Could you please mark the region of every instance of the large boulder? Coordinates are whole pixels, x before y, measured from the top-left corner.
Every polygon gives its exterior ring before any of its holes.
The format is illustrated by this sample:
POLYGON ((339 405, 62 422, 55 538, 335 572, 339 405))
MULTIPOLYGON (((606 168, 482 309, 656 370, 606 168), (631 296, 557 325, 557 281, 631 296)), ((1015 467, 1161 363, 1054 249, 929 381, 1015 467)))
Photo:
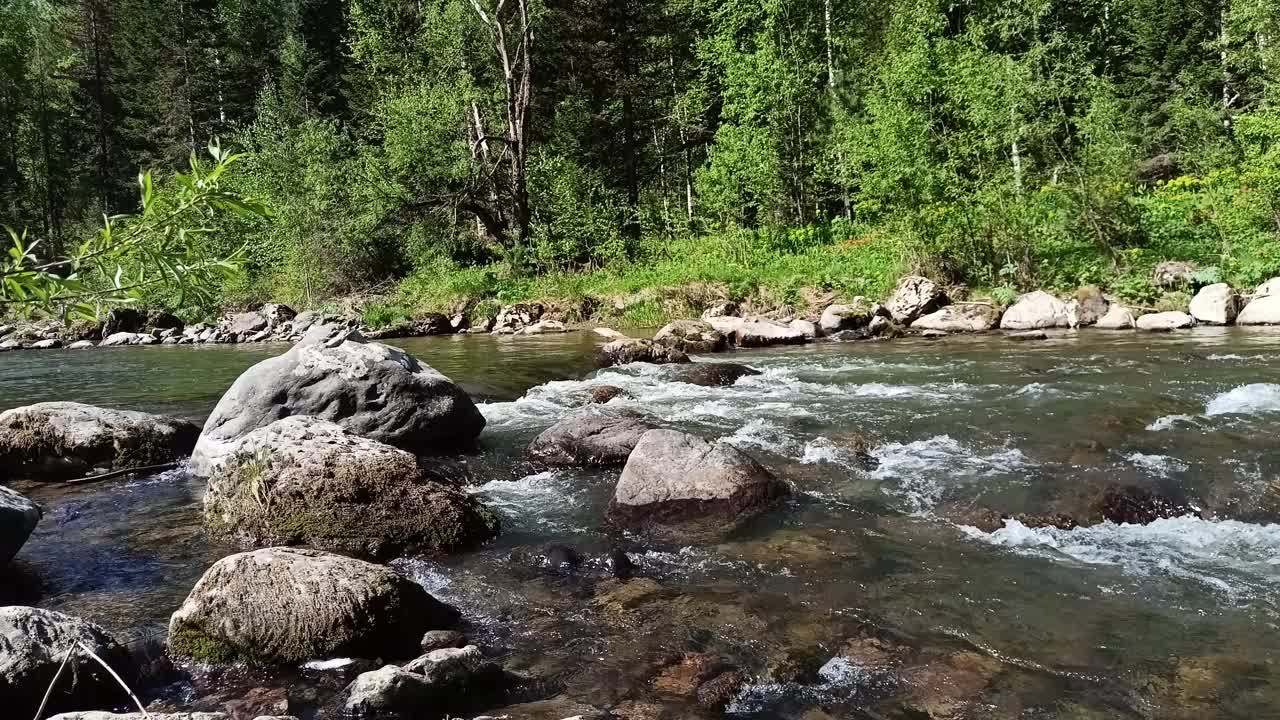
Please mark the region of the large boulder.
POLYGON ((1236 324, 1243 325, 1280 325, 1280 278, 1273 278, 1257 288, 1252 299, 1239 314, 1236 324))
POLYGON ((470 397, 448 378, 398 348, 364 341, 355 332, 332 333, 331 326, 316 326, 304 340, 283 355, 260 362, 242 374, 220 400, 204 426, 191 461, 192 472, 207 477, 231 452, 236 441, 254 430, 288 416, 306 415, 336 423, 354 434, 417 453, 428 451, 457 451, 471 446, 486 423, 470 397))
POLYGON ((479 544, 497 535, 500 526, 496 516, 467 493, 430 477, 412 454, 373 440, 353 435, 336 424, 306 416, 292 416, 251 432, 237 442, 231 454, 212 472, 204 499, 205 519, 211 530, 261 546, 300 544, 353 555, 384 559, 407 553, 444 553, 479 544))
POLYGON ((1070 327, 1067 304, 1052 295, 1043 291, 1036 291, 1022 295, 1013 306, 1006 310, 1001 319, 1000 328, 1008 330, 1029 330, 1064 327, 1070 327))
POLYGON ((441 704, 448 704, 503 679, 500 667, 486 661, 477 646, 469 645, 461 648, 447 648, 434 650, 401 667, 391 665, 359 675, 348 687, 344 714, 351 717, 420 716, 429 705, 438 710, 441 704))
POLYGON ((233 338, 237 341, 242 342, 259 332, 267 329, 270 324, 268 318, 259 312, 250 311, 248 312, 238 313, 227 316, 220 324, 219 331, 233 338))
POLYGON ((426 630, 448 628, 460 619, 457 610, 431 597, 421 586, 387 568, 355 559, 314 550, 283 548, 270 548, 228 556, 214 564, 202 577, 169 622, 169 649, 174 656, 218 664, 242 661, 267 664, 297 663, 320 658, 345 657, 374 658, 413 657, 426 630))
POLYGON ((647 339, 620 339, 607 343, 601 350, 601 364, 607 367, 639 362, 655 364, 689 363, 690 359, 684 351, 663 345, 647 339))
POLYGON ((734 385, 740 378, 761 375, 761 372, 747 366, 735 363, 705 362, 691 364, 680 369, 676 375, 676 379, 685 383, 706 387, 725 387, 734 385))
POLYGON ((1108 312, 1109 303, 1097 286, 1085 286, 1078 289, 1067 303, 1068 324, 1073 328, 1092 326, 1108 312))
POLYGON ((946 304, 947 300, 945 293, 937 284, 927 278, 916 276, 908 276, 900 279, 894 291, 885 306, 894 320, 900 324, 909 325, 921 316, 933 312, 946 304))
POLYGON ((189 421, 139 412, 106 409, 73 402, 49 402, 13 409, 0 414, 0 479, 23 477, 42 479, 66 479, 82 476, 91 471, 107 471, 149 466, 177 461, 190 453, 199 433, 198 428, 189 421))
POLYGON ((11 718, 32 718, 68 652, 75 649, 62 676, 53 688, 47 711, 74 710, 113 705, 127 700, 127 695, 102 667, 76 646, 81 643, 101 658, 126 681, 134 680, 136 669, 127 651, 104 630, 95 624, 59 612, 22 606, 0 607, 0 699, 11 718))
POLYGON ((718 331, 729 337, 736 346, 744 348, 806 343, 809 339, 803 331, 761 317, 744 318, 724 316, 705 319, 708 323, 718 331))
POLYGON ((831 305, 824 309, 818 324, 823 334, 832 335, 839 332, 864 328, 882 311, 881 307, 873 304, 861 297, 855 297, 851 303, 831 305))
POLYGON ((1094 324, 1094 328, 1106 330, 1115 330, 1134 329, 1136 326, 1136 321, 1131 311, 1127 308, 1118 304, 1112 304, 1106 313, 1094 324))
POLYGON ((497 315, 492 332, 500 334, 513 334, 528 326, 535 324, 542 318, 545 312, 544 306, 538 303, 522 303, 502 308, 497 315))
POLYGON ((674 533, 729 529, 763 510, 790 491, 789 485, 775 477, 754 459, 730 445, 714 444, 683 432, 662 429, 645 432, 632 452, 620 477, 609 510, 611 520, 620 525, 674 533))
POLYGON ((1150 313, 1140 316, 1137 320, 1136 327, 1141 330, 1154 331, 1168 331, 1189 328, 1195 326, 1195 320, 1192 316, 1182 312, 1172 311, 1173 312, 1150 313))
POLYGON ((37 504, 18 492, 4 486, 0 486, 0 572, 12 559, 25 543, 42 517, 42 510, 37 504))
POLYGON ((963 304, 961 305, 949 305, 919 318, 910 324, 911 329, 926 331, 940 331, 949 333, 964 332, 984 332, 993 328, 1000 317, 994 306, 978 304, 963 304))
POLYGON ((728 342, 724 335, 706 322, 694 320, 677 320, 661 328, 652 339, 658 344, 678 349, 686 353, 711 353, 726 350, 728 342))
POLYGON ((632 412, 616 412, 597 407, 588 406, 570 414, 536 437, 526 450, 526 456, 537 465, 552 467, 595 466, 623 465, 642 435, 653 429, 654 425, 640 415, 632 412))
POLYGON ((152 337, 141 333, 127 332, 118 332, 113 334, 105 335, 99 346, 102 347, 117 347, 143 344, 144 338, 152 337))
POLYGON ((1190 314, 1198 323, 1212 325, 1231 325, 1235 320, 1238 313, 1238 298, 1231 286, 1225 283, 1219 283, 1203 287, 1191 301, 1189 308, 1190 314))
POLYGON ((138 333, 145 328, 147 320, 146 313, 134 308, 115 308, 109 312, 102 328, 102 336, 106 337, 118 333, 138 333))

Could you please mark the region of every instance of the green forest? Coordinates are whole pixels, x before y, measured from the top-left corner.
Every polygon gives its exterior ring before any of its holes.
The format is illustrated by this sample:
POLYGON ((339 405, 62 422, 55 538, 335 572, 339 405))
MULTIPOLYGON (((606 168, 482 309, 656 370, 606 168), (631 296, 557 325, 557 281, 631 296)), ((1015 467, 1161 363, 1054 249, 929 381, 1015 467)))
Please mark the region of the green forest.
MULTIPOLYGON (((1280 3, 1271 0, 117 0, 0 0, 0 222, 39 241, 41 257, 58 258, 100 232, 104 214, 126 229, 140 211, 139 170, 154 170, 142 193, 192 214, 179 240, 200 258, 237 258, 238 272, 219 273, 192 313, 273 300, 311 307, 352 295, 377 299, 364 312, 374 325, 414 313, 535 298, 599 300, 662 289, 797 304, 810 291, 883 296, 900 274, 913 270, 1003 302, 1030 288, 1068 289, 1089 283, 1139 303, 1158 300, 1150 271, 1160 260, 1195 260, 1205 276, 1249 287, 1280 272, 1280 3), (176 176, 213 141, 242 155, 219 180, 226 193, 264 212, 225 213, 175 200, 176 176)), ((616 305, 635 326, 662 320, 660 301, 616 305)), ((165 288, 145 299, 160 306, 187 301, 165 288)))

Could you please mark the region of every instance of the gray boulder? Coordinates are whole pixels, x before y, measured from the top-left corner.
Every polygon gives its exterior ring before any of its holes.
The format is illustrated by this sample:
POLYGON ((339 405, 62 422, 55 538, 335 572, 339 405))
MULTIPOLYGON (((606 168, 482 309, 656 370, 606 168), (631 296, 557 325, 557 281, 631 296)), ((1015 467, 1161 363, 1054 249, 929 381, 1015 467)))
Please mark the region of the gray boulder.
POLYGON ((251 311, 229 315, 219 325, 219 331, 235 338, 241 342, 254 334, 267 329, 270 324, 268 318, 258 312, 251 311))
POLYGON ((151 336, 130 332, 118 332, 104 337, 100 344, 100 347, 113 347, 133 345, 137 345, 141 343, 142 339, 151 336))
POLYGON ((421 674, 410 672, 394 665, 387 665, 378 670, 361 673, 346 689, 347 698, 344 704, 344 714, 353 717, 403 716, 422 711, 427 706, 435 703, 439 695, 438 690, 421 674))
POLYGON ((515 334, 526 335, 562 334, 568 332, 568 328, 562 323, 556 320, 544 319, 536 323, 526 326, 515 334))
POLYGON ((527 448, 526 456, 535 463, 547 467, 611 466, 624 464, 641 436, 655 427, 642 416, 631 412, 617 412, 589 406, 573 412, 537 436, 527 448))
POLYGON ((807 343, 809 339, 804 332, 761 317, 743 318, 726 316, 707 318, 706 322, 723 334, 730 338, 734 345, 744 348, 807 343))
POLYGON ((1136 321, 1131 311, 1127 308, 1118 304, 1112 304, 1105 315, 1100 318, 1094 325, 1095 328, 1106 330, 1117 330, 1134 329, 1136 326, 1136 321))
POLYGON ((174 462, 189 454, 199 433, 195 425, 185 420, 137 412, 107 409, 71 402, 49 402, 13 409, 0 414, 0 479, 26 477, 45 479, 65 479, 78 477, 95 470, 109 471, 174 462))
POLYGON ((1273 278, 1257 288, 1252 299, 1239 314, 1236 324, 1253 326, 1262 325, 1280 325, 1280 278, 1273 278))
POLYGON ((920 317, 910 324, 912 329, 924 331, 939 331, 948 333, 967 332, 984 332, 994 328, 999 316, 994 307, 987 305, 949 305, 929 314, 920 317))
POLYGON ((657 364, 689 363, 690 359, 686 353, 675 348, 665 346, 646 339, 620 339, 607 343, 601 350, 601 365, 608 366, 623 365, 638 362, 657 364))
POLYGON ((1190 314, 1198 323, 1212 325, 1231 325, 1235 320, 1238 313, 1238 297, 1234 290, 1227 283, 1219 283, 1203 287, 1190 302, 1189 310, 1190 314))
POLYGON ((1153 271, 1153 282, 1157 287, 1169 289, 1190 285, 1193 281, 1194 275, 1198 269, 1198 265, 1192 262, 1176 261, 1166 261, 1158 264, 1153 271))
POLYGON ((675 378, 681 382, 707 387, 718 387, 733 386, 740 378, 761 375, 759 371, 741 364, 731 363, 707 362, 705 363, 693 363, 680 369, 675 378))
POLYGON ((8 563, 25 543, 42 517, 42 511, 38 505, 25 496, 5 486, 0 486, 0 572, 8 563))
POLYGON ((728 343, 724 335, 706 322, 694 320, 677 320, 665 326, 656 333, 653 339, 655 343, 680 350, 686 353, 711 353, 726 350, 728 343))
POLYGON ((871 322, 882 310, 880 306, 873 304, 861 297, 855 297, 851 303, 831 305, 824 310, 818 324, 823 334, 829 335, 848 330, 855 330, 867 327, 871 322))
POLYGON ((610 518, 615 524, 677 534, 729 529, 765 509, 776 500, 790 492, 790 486, 776 478, 754 459, 729 445, 711 443, 686 433, 670 430, 652 430, 641 437, 623 469, 609 508, 610 518))
POLYGON ((1103 295, 1100 289, 1095 286, 1085 286, 1078 289, 1067 303, 1068 324, 1073 328, 1092 326, 1109 311, 1109 303, 1103 295))
POLYGON ((421 586, 387 568, 351 558, 313 550, 282 548, 270 548, 228 556, 212 565, 169 621, 169 650, 175 656, 216 664, 244 661, 259 663, 299 663, 318 658, 341 657, 413 657, 420 639, 427 630, 447 628, 459 620, 458 611, 432 598, 421 586))
POLYGON ((1195 319, 1186 313, 1176 311, 1172 312, 1151 313, 1140 316, 1137 320, 1136 327, 1141 330, 1152 331, 1167 331, 1190 328, 1195 325, 1195 319))
POLYGON ((1022 295, 1013 306, 1006 310, 1001 319, 1000 328, 1008 330, 1030 330, 1065 327, 1070 327, 1067 305, 1052 295, 1043 291, 1036 291, 1022 295))
POLYGON ((55 338, 38 341, 32 344, 29 348, 35 350, 56 349, 60 348, 64 345, 61 340, 55 338))
POLYGON ((446 553, 483 543, 499 533, 499 518, 467 493, 430 477, 411 453, 352 434, 336 424, 306 416, 292 416, 251 432, 236 443, 231 453, 211 474, 204 500, 205 522, 212 531, 260 546, 300 544, 356 556, 386 559, 407 553, 446 553))
MULTIPOLYGON (((59 612, 22 606, 0 607, 0 700, 14 719, 33 717, 58 668, 70 650, 80 643, 92 650, 128 682, 136 675, 136 668, 124 648, 101 628, 94 624, 59 612)), ((127 696, 105 670, 81 650, 76 650, 50 698, 49 709, 54 712, 105 706, 127 701, 127 696)))
POLYGON ((522 303, 502 308, 497 315, 492 332, 499 334, 513 334, 526 327, 534 324, 541 320, 545 310, 544 306, 538 303, 522 303))
POLYGON ((822 336, 822 331, 818 324, 812 321, 801 319, 793 319, 787 326, 801 333, 810 341, 822 336))
POLYGON ((893 319, 900 324, 909 325, 921 316, 933 312, 947 303, 946 295, 938 285, 927 278, 916 276, 908 276, 900 279, 894 291, 885 306, 893 319))
POLYGON ((73 350, 90 349, 96 347, 96 343, 90 340, 81 340, 72 343, 66 347, 69 350, 73 350))
POLYGON ((739 312, 738 304, 732 301, 720 301, 706 308, 701 316, 704 321, 714 317, 737 316, 739 312))
POLYGON ((221 399, 207 421, 193 452, 191 471, 205 477, 232 451, 235 442, 254 430, 291 415, 306 415, 336 423, 354 434, 417 453, 429 450, 456 451, 472 446, 486 422, 468 395, 448 378, 398 348, 364 341, 355 332, 332 334, 331 326, 317 326, 298 344, 283 355, 260 362, 241 375, 221 399))

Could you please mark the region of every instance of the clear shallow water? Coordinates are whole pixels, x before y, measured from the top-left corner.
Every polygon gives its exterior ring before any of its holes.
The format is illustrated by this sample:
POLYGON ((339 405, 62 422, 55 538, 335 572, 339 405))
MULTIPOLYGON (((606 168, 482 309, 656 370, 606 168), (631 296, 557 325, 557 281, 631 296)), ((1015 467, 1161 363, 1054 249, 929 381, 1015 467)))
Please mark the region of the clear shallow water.
MULTIPOLYGON (((764 372, 728 388, 704 388, 671 381, 672 368, 634 366, 592 373, 593 337, 423 339, 401 344, 475 393, 489 422, 480 452, 467 460, 477 493, 503 515, 506 532, 494 545, 445 561, 405 558, 397 565, 467 612, 476 635, 513 669, 561 682, 567 696, 601 707, 672 701, 652 695, 651 679, 665 655, 693 650, 718 652, 742 667, 753 682, 729 709, 742 717, 801 717, 821 706, 837 718, 869 709, 891 717, 922 706, 938 712, 937 693, 961 698, 972 717, 1280 717, 1277 679, 1280 522, 1280 333, 1200 330, 1184 335, 1081 333, 1038 343, 1012 343, 996 337, 807 346, 704 358, 745 362, 764 372), (592 385, 617 384, 633 396, 610 403, 650 413, 658 422, 733 444, 761 459, 796 487, 793 498, 722 542, 686 547, 610 535, 601 523, 617 472, 534 473, 519 460, 528 439, 583 402, 592 385), (969 526, 972 510, 1082 513, 1100 489, 1112 483, 1140 485, 1200 507, 1202 517, 1171 518, 1142 527, 1106 525, 1072 530, 1030 529, 1014 521, 990 535, 969 526), (846 640, 871 628, 915 649, 905 666, 884 673, 836 656, 846 640), (591 563, 614 546, 627 551, 642 578, 620 584, 591 563), (816 656, 823 671, 800 684, 779 682, 770 668, 795 655, 816 656), (571 576, 546 571, 540 557, 552 542, 571 546, 588 560, 571 576), (956 675, 966 652, 992 661, 956 675), (865 468, 854 452, 866 446, 879 465, 865 468)), ((132 482, 81 487, 26 486, 49 513, 20 557, 16 599, 83 614, 131 637, 161 636, 164 622, 210 562, 234 549, 209 545, 198 527, 199 488, 174 473, 132 482)), ((240 370, 284 348, 134 348, 83 353, 0 354, 0 408, 59 398, 203 418, 240 370)))

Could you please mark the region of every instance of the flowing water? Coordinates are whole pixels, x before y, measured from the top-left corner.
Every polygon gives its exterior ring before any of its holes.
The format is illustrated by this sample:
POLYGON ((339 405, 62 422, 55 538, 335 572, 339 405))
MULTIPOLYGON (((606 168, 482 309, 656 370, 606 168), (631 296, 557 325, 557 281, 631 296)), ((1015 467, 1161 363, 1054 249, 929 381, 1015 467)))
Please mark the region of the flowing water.
MULTIPOLYGON (((1178 335, 1083 333, 1018 344, 994 336, 816 345, 703 358, 747 363, 763 372, 724 389, 675 382, 672 368, 639 365, 594 372, 595 339, 579 334, 553 338, 459 337, 398 342, 472 392, 488 421, 480 450, 465 460, 473 491, 503 516, 504 534, 491 545, 445 560, 402 558, 394 564, 467 614, 469 633, 509 669, 545 680, 565 697, 639 717, 661 704, 676 718, 694 713, 690 706, 652 691, 656 669, 684 651, 714 652, 740 668, 750 680, 725 711, 735 717, 1280 718, 1280 516, 1280 333, 1204 329, 1178 335), (738 446, 791 482, 796 493, 773 511, 721 540, 683 547, 612 533, 602 523, 617 471, 533 472, 520 456, 530 438, 582 403, 597 384, 618 385, 631 395, 611 402, 650 414, 657 422, 738 446), (1104 524, 1070 530, 1031 528, 1011 519, 993 533, 969 525, 976 511, 1082 514, 1102 487, 1133 484, 1186 503, 1196 511, 1143 526, 1104 524), (879 667, 845 642, 871 636, 890 647, 895 660, 879 667), (615 580, 599 561, 618 547, 637 565, 633 580, 615 580), (574 572, 546 567, 551 545, 569 546, 585 559, 574 572), (815 672, 784 672, 797 664, 815 672)), ((24 602, 87 616, 130 640, 163 637, 164 623, 209 563, 236 549, 209 544, 199 527, 199 487, 178 470, 149 478, 77 486, 23 485, 47 510, 0 602, 24 602)), ((69 400, 203 418, 238 373, 282 347, 181 347, 0 354, 0 410, 42 400, 69 400)), ((257 676, 239 683, 288 685, 295 710, 325 716, 327 698, 312 687, 341 687, 312 669, 290 679, 257 676)), ((213 681, 154 690, 197 706, 213 681)))

